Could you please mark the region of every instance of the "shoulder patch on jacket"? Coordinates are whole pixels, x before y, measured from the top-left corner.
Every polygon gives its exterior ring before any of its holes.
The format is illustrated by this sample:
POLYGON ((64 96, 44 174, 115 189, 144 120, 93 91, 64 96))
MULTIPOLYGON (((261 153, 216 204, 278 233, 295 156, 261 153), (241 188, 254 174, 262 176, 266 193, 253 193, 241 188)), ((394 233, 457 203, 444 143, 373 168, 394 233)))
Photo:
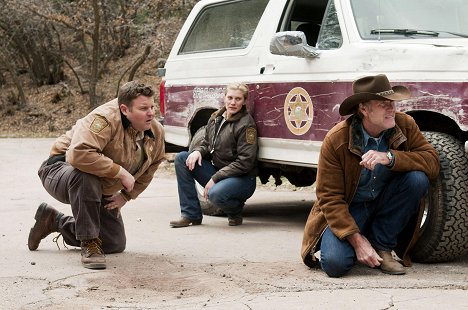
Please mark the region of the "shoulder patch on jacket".
POLYGON ((97 115, 99 116, 95 116, 95 117, 92 123, 91 122, 90 130, 95 133, 99 133, 110 124, 108 122, 104 117, 97 115))
POLYGON ((246 142, 249 144, 255 144, 257 139, 257 132, 255 128, 254 127, 250 127, 246 129, 246 142))

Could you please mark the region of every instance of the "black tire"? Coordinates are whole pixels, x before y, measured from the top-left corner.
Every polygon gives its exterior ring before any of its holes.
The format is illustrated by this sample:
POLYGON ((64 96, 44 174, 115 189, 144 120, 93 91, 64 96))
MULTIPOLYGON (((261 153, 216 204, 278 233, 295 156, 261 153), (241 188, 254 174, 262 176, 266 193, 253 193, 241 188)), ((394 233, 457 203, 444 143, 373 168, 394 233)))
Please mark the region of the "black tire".
MULTIPOLYGON (((203 215, 214 216, 223 216, 226 214, 220 208, 214 205, 209 201, 208 201, 203 197, 203 193, 204 189, 200 184, 196 182, 196 186, 198 197, 202 211, 203 215)), ((206 126, 203 126, 198 129, 194 135, 192 139, 189 147, 189 151, 192 151, 195 147, 200 145, 204 139, 206 126)))
POLYGON ((424 132, 425 137, 438 151, 440 159, 440 173, 438 179, 432 183, 426 199, 426 208, 421 229, 421 235, 412 251, 412 257, 414 261, 428 263, 450 261, 467 253, 468 245, 468 159, 465 154, 464 145, 448 134, 433 132, 424 132))

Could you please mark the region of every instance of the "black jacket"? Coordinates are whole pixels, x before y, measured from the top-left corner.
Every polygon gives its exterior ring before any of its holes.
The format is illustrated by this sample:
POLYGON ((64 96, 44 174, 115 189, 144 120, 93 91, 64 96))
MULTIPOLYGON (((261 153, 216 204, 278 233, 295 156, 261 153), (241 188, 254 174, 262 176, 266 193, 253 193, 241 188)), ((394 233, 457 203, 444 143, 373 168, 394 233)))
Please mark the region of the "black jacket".
POLYGON ((225 178, 244 175, 256 175, 257 156, 258 148, 256 124, 244 105, 240 111, 221 124, 223 118, 223 114, 226 110, 224 107, 213 113, 206 126, 205 138, 200 146, 194 149, 200 152, 203 158, 211 161, 218 170, 212 177, 213 181, 217 182, 225 178), (215 132, 220 125, 219 132, 216 138, 215 132))

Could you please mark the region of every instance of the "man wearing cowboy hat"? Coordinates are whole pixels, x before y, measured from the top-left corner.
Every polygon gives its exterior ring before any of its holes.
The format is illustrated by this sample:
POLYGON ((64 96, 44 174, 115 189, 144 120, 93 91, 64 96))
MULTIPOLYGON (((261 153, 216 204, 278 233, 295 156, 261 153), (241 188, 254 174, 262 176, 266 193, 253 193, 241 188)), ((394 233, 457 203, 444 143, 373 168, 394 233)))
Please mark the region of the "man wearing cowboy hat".
POLYGON ((383 273, 394 274, 405 274, 405 268, 391 256, 393 250, 403 261, 403 265, 410 266, 411 262, 408 256, 408 249, 415 241, 420 203, 429 186, 429 180, 435 179, 439 172, 439 160, 437 152, 424 137, 412 117, 402 112, 396 112, 394 101, 408 99, 411 92, 404 86, 391 86, 386 76, 382 74, 360 78, 353 83, 353 94, 341 103, 339 110, 341 116, 352 115, 330 130, 323 141, 318 168, 316 193, 317 199, 310 213, 305 227, 301 253, 304 263, 310 267, 319 266, 331 277, 339 277, 350 271, 356 260, 372 268, 380 267, 383 273))

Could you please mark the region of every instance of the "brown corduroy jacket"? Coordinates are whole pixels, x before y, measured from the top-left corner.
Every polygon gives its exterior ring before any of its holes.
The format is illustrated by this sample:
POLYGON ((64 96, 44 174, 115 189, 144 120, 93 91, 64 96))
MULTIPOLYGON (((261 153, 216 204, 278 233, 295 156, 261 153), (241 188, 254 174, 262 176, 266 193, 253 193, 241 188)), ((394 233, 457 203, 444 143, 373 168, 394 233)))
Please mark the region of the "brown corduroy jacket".
POLYGON ((98 107, 81 119, 68 131, 56 140, 50 152, 50 156, 65 154, 66 161, 79 170, 101 177, 104 195, 112 195, 120 190, 127 200, 134 199, 148 186, 152 179, 154 174, 165 155, 164 138, 164 133, 162 125, 154 119, 150 130, 144 131, 143 148, 145 156, 144 162, 134 174, 135 184, 132 192, 126 192, 117 176, 121 167, 129 171, 136 160, 135 155, 136 140, 138 133, 131 126, 130 122, 120 111, 117 98, 98 107))
MULTIPOLYGON (((329 131, 322 144, 318 167, 316 192, 317 198, 306 222, 302 244, 301 255, 304 262, 308 267, 314 267, 318 264, 314 255, 318 241, 328 225, 337 237, 343 240, 348 236, 357 233, 359 229, 348 209, 358 186, 362 166, 360 164, 363 145, 363 136, 360 127, 361 122, 356 116, 352 116, 338 124, 329 131)), ((437 151, 423 136, 413 118, 405 113, 397 112, 395 117, 396 127, 386 131, 384 136, 395 157, 395 161, 392 172, 423 171, 430 180, 437 178, 439 171, 439 159, 437 151)), ((409 245, 414 243, 419 220, 415 219, 403 231, 407 234, 397 246, 396 251, 399 257, 403 259, 405 265, 410 265, 411 262, 407 254, 409 245)))

